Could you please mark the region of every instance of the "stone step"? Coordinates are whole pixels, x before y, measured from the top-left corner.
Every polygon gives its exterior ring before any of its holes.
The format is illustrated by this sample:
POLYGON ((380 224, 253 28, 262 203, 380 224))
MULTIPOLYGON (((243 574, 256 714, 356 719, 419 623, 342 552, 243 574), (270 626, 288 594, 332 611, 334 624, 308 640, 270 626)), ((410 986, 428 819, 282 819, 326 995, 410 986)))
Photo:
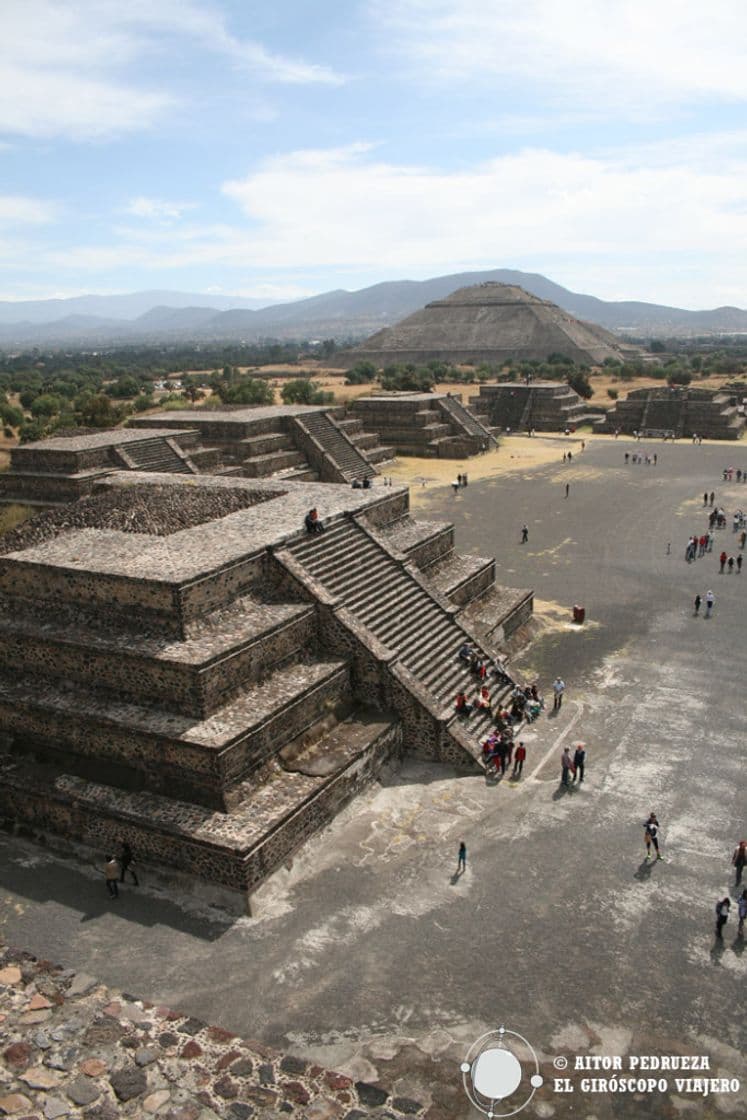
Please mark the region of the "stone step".
POLYGON ((39 681, 4 671, 0 672, 0 718, 6 733, 14 737, 14 749, 43 750, 62 761, 66 767, 98 780, 109 771, 122 788, 143 788, 223 809, 226 793, 328 712, 350 703, 351 695, 347 664, 343 661, 311 660, 278 669, 259 685, 252 686, 204 720, 143 705, 106 698, 83 686, 65 682, 39 681))
POLYGON ((217 813, 211 808, 151 792, 132 792, 67 772, 58 765, 31 765, 27 761, 0 756, 0 814, 21 824, 88 843, 95 842, 98 851, 117 847, 125 835, 143 867, 174 867, 246 894, 288 859, 316 831, 327 823, 363 788, 376 778, 384 764, 401 753, 402 731, 395 716, 358 708, 313 749, 282 765, 277 759, 266 765, 262 784, 241 785, 231 812, 217 813))
POLYGON ((245 458, 241 462, 242 474, 246 477, 267 477, 280 470, 290 467, 308 467, 304 455, 294 450, 282 450, 245 458))
POLYGON ((120 699, 129 699, 205 719, 244 689, 269 674, 276 665, 298 657, 302 650, 311 648, 316 636, 315 608, 305 604, 261 603, 247 598, 237 601, 225 615, 220 628, 207 628, 199 638, 183 639, 112 628, 108 633, 93 629, 81 619, 74 625, 49 619, 42 624, 37 618, 20 615, 0 617, 0 669, 22 671, 37 679, 69 680, 85 683, 94 678, 98 687, 120 699))
POLYGON ((396 457, 396 448, 389 446, 377 446, 377 447, 365 450, 364 454, 369 463, 373 464, 377 464, 394 461, 396 457))
POLYGON ((450 599, 455 605, 464 606, 489 588, 495 580, 495 559, 476 556, 466 556, 453 552, 450 556, 431 565, 423 574, 436 591, 450 599))

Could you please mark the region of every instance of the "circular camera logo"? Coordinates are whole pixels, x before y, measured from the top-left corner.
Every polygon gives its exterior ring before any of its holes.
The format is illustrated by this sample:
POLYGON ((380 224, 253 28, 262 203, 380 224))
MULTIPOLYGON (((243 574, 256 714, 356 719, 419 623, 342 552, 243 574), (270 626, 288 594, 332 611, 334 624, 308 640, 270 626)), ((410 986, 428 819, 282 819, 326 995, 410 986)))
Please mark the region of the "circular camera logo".
POLYGON ((536 1053, 526 1039, 518 1033, 501 1026, 497 1031, 487 1032, 472 1045, 460 1067, 466 1094, 477 1109, 491 1120, 512 1117, 526 1108, 543 1082, 536 1053), (528 1050, 534 1065, 534 1071, 528 1078, 525 1087, 525 1099, 509 1111, 499 1111, 495 1108, 516 1092, 524 1079, 524 1071, 521 1062, 512 1048, 512 1040, 519 1040, 528 1050))

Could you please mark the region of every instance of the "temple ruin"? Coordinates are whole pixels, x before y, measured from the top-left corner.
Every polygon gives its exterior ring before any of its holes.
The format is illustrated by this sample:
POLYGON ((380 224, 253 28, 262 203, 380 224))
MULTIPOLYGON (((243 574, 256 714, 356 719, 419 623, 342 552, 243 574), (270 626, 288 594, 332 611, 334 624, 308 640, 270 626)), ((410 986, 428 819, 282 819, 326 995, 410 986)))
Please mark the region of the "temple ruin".
POLYGON ((393 449, 380 446, 377 434, 364 431, 360 418, 346 418, 344 409, 327 406, 270 406, 250 408, 164 412, 132 420, 130 427, 67 437, 54 437, 12 448, 10 470, 0 476, 0 500, 44 505, 75 500, 92 493, 95 485, 107 476, 122 470, 194 475, 203 474, 256 478, 269 477, 285 480, 347 482, 376 476, 378 464, 392 460, 393 449))
POLYGON ((607 357, 619 361, 639 351, 599 326, 578 320, 552 302, 540 299, 518 286, 493 283, 484 283, 456 290, 445 299, 437 300, 393 326, 380 331, 350 351, 338 353, 333 360, 336 365, 349 365, 356 361, 368 360, 381 367, 394 363, 422 363, 432 359, 453 363, 482 362, 501 364, 509 360, 535 359, 546 360, 554 353, 562 354, 578 364, 602 364, 607 357))
POLYGON ((351 402, 348 414, 360 421, 366 428, 377 432, 380 438, 393 447, 397 454, 414 456, 448 458, 466 458, 496 445, 495 438, 490 429, 473 411, 464 406, 459 396, 435 393, 396 393, 360 397, 351 402))
POLYGON ((457 653, 466 638, 491 657, 532 611, 532 592, 496 587, 494 560, 456 553, 452 525, 412 519, 407 488, 375 485, 369 490, 309 481, 207 476, 181 470, 157 474, 124 470, 97 478, 93 495, 42 514, 2 537, 0 561, 0 818, 34 837, 100 854, 127 840, 144 863, 240 902, 392 760, 404 753, 472 769, 481 765, 479 738, 490 716, 470 719, 469 734, 454 714, 453 696, 471 677, 457 653), (327 531, 310 537, 303 529, 304 514, 316 506, 327 531))
POLYGON ((745 417, 739 411, 736 399, 725 392, 700 388, 679 388, 662 386, 657 388, 632 390, 625 399, 619 400, 607 414, 606 431, 629 433, 637 432, 646 436, 677 438, 698 435, 704 438, 732 440, 739 439, 745 427, 745 417))
POLYGON ((505 431, 562 431, 574 428, 582 424, 602 425, 605 420, 605 412, 594 410, 567 383, 550 381, 533 381, 528 384, 513 382, 481 385, 479 395, 470 398, 471 411, 487 425, 505 431))

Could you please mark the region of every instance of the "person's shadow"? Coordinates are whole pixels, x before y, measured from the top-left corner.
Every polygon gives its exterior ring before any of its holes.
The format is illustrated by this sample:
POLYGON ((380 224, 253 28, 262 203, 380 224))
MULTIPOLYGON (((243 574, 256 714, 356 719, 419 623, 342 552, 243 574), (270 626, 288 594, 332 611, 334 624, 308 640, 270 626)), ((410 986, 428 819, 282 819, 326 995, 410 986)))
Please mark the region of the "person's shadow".
POLYGON ((714 965, 720 965, 722 957, 726 948, 722 937, 715 937, 713 945, 710 952, 711 959, 714 965))
POLYGON ((466 866, 459 866, 456 871, 450 878, 450 883, 452 886, 457 884, 462 875, 466 872, 466 866))
POLYGON ((651 871, 654 864, 645 857, 634 874, 634 878, 639 881, 644 882, 648 881, 651 875, 651 871))
POLYGON ((570 793, 570 786, 562 782, 561 779, 555 792, 553 793, 552 798, 555 802, 559 800, 570 793))

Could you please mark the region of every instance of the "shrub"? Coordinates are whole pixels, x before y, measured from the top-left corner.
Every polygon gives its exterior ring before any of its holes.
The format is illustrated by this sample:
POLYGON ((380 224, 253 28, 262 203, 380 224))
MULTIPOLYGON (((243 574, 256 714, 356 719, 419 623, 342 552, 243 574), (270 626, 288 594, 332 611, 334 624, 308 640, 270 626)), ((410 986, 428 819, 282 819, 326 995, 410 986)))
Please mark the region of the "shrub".
POLYGON ((375 379, 377 371, 375 365, 369 361, 361 361, 346 372, 346 383, 350 385, 355 385, 369 383, 375 379))
POLYGON ((608 388, 607 393, 608 397, 613 400, 617 400, 619 395, 618 390, 613 388, 608 388))
POLYGON ((320 390, 316 383, 307 378, 293 380, 286 383, 281 390, 281 395, 285 404, 303 404, 312 405, 331 404, 334 400, 334 394, 320 390))
POLYGON ((572 389, 585 399, 591 398, 593 394, 593 389, 591 385, 587 374, 580 370, 576 370, 568 375, 567 381, 572 389))
POLYGON ((669 371, 667 378, 670 385, 675 386, 686 386, 690 384, 692 380, 692 375, 687 371, 679 369, 669 371))
POLYGON ((216 391, 222 401, 227 404, 265 405, 274 403, 274 392, 268 382, 260 379, 245 378, 238 382, 231 384, 221 381, 218 385, 216 391))

